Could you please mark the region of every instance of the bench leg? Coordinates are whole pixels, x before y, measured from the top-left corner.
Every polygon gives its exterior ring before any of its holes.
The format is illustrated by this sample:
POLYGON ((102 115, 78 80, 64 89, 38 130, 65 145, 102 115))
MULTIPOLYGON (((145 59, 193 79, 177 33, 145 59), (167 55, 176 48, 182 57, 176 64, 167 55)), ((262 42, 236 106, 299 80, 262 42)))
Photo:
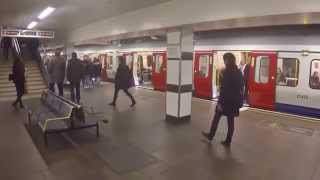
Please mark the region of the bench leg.
POLYGON ((99 129, 99 123, 97 123, 96 126, 96 134, 98 138, 100 136, 99 129))
POLYGON ((48 144, 48 137, 46 132, 44 132, 44 140, 46 147, 48 144))
POLYGON ((28 123, 30 129, 31 127, 31 114, 32 113, 28 112, 28 123))

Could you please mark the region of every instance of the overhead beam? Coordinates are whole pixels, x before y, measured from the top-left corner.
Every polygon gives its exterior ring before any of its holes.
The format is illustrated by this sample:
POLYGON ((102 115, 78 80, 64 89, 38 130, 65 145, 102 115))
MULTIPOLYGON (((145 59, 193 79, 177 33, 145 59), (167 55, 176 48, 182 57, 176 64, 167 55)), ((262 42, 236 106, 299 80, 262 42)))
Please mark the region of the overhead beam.
POLYGON ((54 39, 54 32, 52 31, 33 30, 21 29, 15 29, 1 28, 1 34, 0 32, 1 37, 16 37, 31 38, 35 38, 50 39, 54 39))

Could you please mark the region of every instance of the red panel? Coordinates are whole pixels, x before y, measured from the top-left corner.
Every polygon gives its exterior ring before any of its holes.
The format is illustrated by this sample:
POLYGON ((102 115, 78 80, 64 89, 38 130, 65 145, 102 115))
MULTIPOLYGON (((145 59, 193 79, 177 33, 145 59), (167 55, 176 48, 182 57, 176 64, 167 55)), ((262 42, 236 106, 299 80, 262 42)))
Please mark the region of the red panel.
POLYGON ((209 99, 213 98, 212 97, 212 77, 213 69, 212 65, 213 61, 213 53, 211 52, 197 52, 195 53, 194 70, 194 80, 195 96, 202 98, 209 99), (203 55, 208 55, 209 57, 209 61, 208 66, 209 69, 208 76, 206 77, 201 76, 201 71, 199 70, 200 62, 200 57, 203 55))
POLYGON ((157 53, 153 53, 154 60, 155 60, 152 66, 152 82, 155 90, 164 91, 166 90, 166 73, 167 61, 167 57, 166 52, 159 52, 157 53), (160 68, 160 72, 156 72, 156 56, 162 56, 163 60, 163 61, 160 68))
POLYGON ((249 100, 250 106, 264 109, 273 110, 275 109, 275 86, 276 66, 277 54, 274 52, 253 52, 248 54, 252 57, 252 60, 250 68, 249 89, 249 100), (269 57, 269 70, 268 68, 269 75, 268 80, 266 83, 262 83, 256 82, 255 77, 255 67, 257 64, 257 58, 261 56, 265 56, 269 57))

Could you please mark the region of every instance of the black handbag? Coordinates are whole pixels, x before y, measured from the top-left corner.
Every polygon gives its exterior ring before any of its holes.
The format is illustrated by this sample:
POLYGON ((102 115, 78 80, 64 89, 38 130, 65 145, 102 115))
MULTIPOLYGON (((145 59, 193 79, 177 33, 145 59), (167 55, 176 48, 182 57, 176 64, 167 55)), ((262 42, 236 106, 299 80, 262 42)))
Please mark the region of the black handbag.
POLYGON ((14 79, 14 78, 13 74, 9 74, 8 79, 9 81, 13 81, 14 79))

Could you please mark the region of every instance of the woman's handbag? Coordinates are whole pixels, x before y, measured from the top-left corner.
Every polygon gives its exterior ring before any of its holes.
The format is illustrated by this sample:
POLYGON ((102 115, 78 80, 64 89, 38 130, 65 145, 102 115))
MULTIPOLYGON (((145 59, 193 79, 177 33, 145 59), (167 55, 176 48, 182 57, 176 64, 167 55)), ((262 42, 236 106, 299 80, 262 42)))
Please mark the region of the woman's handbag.
POLYGON ((9 74, 8 79, 9 81, 13 81, 14 79, 13 74, 9 74))

